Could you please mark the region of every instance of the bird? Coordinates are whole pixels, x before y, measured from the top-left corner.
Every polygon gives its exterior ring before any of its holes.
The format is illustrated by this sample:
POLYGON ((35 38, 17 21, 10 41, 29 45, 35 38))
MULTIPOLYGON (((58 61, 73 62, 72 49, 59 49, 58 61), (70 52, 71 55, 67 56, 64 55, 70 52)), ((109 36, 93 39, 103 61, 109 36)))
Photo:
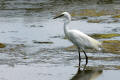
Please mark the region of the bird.
POLYGON ((81 60, 80 51, 84 51, 83 52, 85 56, 86 62, 86 66, 88 63, 88 57, 85 51, 86 48, 94 49, 99 50, 101 49, 102 43, 91 37, 84 33, 79 30, 69 29, 69 26, 67 26, 71 21, 71 16, 69 12, 62 12, 61 14, 53 18, 53 19, 62 18, 64 22, 64 31, 65 35, 68 39, 69 40, 77 47, 79 56, 79 68, 80 66, 81 60))

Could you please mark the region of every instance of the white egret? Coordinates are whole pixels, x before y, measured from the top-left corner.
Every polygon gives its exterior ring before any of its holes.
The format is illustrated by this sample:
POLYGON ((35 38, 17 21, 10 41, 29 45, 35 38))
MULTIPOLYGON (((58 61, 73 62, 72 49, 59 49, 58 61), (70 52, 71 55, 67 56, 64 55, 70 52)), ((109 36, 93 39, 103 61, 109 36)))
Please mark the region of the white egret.
POLYGON ((70 28, 66 25, 70 23, 71 19, 71 15, 67 12, 64 12, 58 16, 57 16, 53 19, 55 19, 60 17, 65 19, 63 19, 64 21, 64 31, 65 35, 73 44, 77 46, 79 55, 79 68, 80 66, 81 58, 80 54, 80 50, 82 50, 85 55, 86 59, 86 65, 88 62, 88 58, 85 51, 83 50, 86 48, 92 48, 98 50, 100 49, 101 45, 102 44, 98 41, 85 34, 82 32, 81 32, 78 30, 68 29, 70 28))

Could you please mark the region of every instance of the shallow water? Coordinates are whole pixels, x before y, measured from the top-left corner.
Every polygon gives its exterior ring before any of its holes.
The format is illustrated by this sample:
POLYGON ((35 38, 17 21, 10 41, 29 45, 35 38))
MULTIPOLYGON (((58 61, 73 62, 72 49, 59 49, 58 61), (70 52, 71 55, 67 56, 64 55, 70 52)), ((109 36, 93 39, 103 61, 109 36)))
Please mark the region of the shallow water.
MULTIPOLYGON (((87 66, 86 67, 86 71, 82 71, 83 68, 85 64, 85 57, 82 53, 81 56, 82 56, 81 71, 78 71, 78 55, 77 51, 68 51, 64 49, 72 45, 72 43, 65 39, 64 40, 63 23, 60 19, 55 20, 51 19, 56 15, 64 11, 69 11, 72 15, 74 11, 76 15, 73 16, 72 20, 73 20, 69 25, 71 29, 77 29, 87 34, 93 34, 98 33, 96 34, 113 33, 120 33, 120 31, 119 27, 120 23, 119 24, 120 18, 115 18, 117 19, 112 18, 113 15, 94 16, 87 16, 87 18, 85 19, 80 18, 85 16, 77 15, 77 14, 81 13, 80 10, 83 9, 95 9, 99 11, 100 10, 106 10, 106 9, 111 11, 115 9, 119 9, 120 8, 118 0, 115 0, 111 2, 109 1, 104 1, 99 3, 93 0, 89 4, 87 0, 85 1, 77 1, 77 0, 74 2, 73 0, 69 1, 63 0, 64 1, 58 0, 59 1, 51 0, 35 0, 37 1, 29 0, 23 0, 19 1, 19 0, 6 1, 2 0, 1 2, 0 0, 1 5, 0 10, 0 25, 1 23, 0 30, 0 38, 1 36, 0 42, 6 44, 6 47, 0 49, 0 80, 39 80, 93 80, 110 80, 119 79, 120 67, 119 60, 120 62, 120 54, 98 52, 96 53, 87 53, 87 54, 89 58, 89 62, 87 66), (98 23, 89 23, 88 20, 95 20, 93 19, 98 19, 103 20, 102 22, 98 23), (119 22, 114 22, 114 20, 116 20, 119 22)), ((97 39, 101 41, 104 40, 119 40, 120 38, 118 37, 112 37, 114 38, 106 39, 97 39)))

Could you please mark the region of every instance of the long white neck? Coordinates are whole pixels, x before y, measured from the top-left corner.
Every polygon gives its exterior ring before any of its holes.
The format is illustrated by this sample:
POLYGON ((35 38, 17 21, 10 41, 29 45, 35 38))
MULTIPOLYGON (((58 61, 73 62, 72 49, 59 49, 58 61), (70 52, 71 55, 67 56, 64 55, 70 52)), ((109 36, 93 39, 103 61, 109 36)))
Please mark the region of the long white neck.
POLYGON ((64 23, 64 32, 67 37, 67 33, 69 29, 67 25, 68 24, 69 24, 71 20, 71 16, 69 14, 66 18, 65 16, 64 23))

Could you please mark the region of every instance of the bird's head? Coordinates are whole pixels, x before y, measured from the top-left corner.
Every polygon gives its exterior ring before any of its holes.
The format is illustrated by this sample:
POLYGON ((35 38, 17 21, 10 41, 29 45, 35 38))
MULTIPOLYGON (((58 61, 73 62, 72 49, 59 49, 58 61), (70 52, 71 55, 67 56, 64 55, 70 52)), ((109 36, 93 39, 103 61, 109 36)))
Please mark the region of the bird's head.
POLYGON ((69 23, 71 20, 71 16, 68 12, 64 12, 59 15, 53 18, 54 19, 59 18, 61 18, 65 21, 63 22, 69 23))

